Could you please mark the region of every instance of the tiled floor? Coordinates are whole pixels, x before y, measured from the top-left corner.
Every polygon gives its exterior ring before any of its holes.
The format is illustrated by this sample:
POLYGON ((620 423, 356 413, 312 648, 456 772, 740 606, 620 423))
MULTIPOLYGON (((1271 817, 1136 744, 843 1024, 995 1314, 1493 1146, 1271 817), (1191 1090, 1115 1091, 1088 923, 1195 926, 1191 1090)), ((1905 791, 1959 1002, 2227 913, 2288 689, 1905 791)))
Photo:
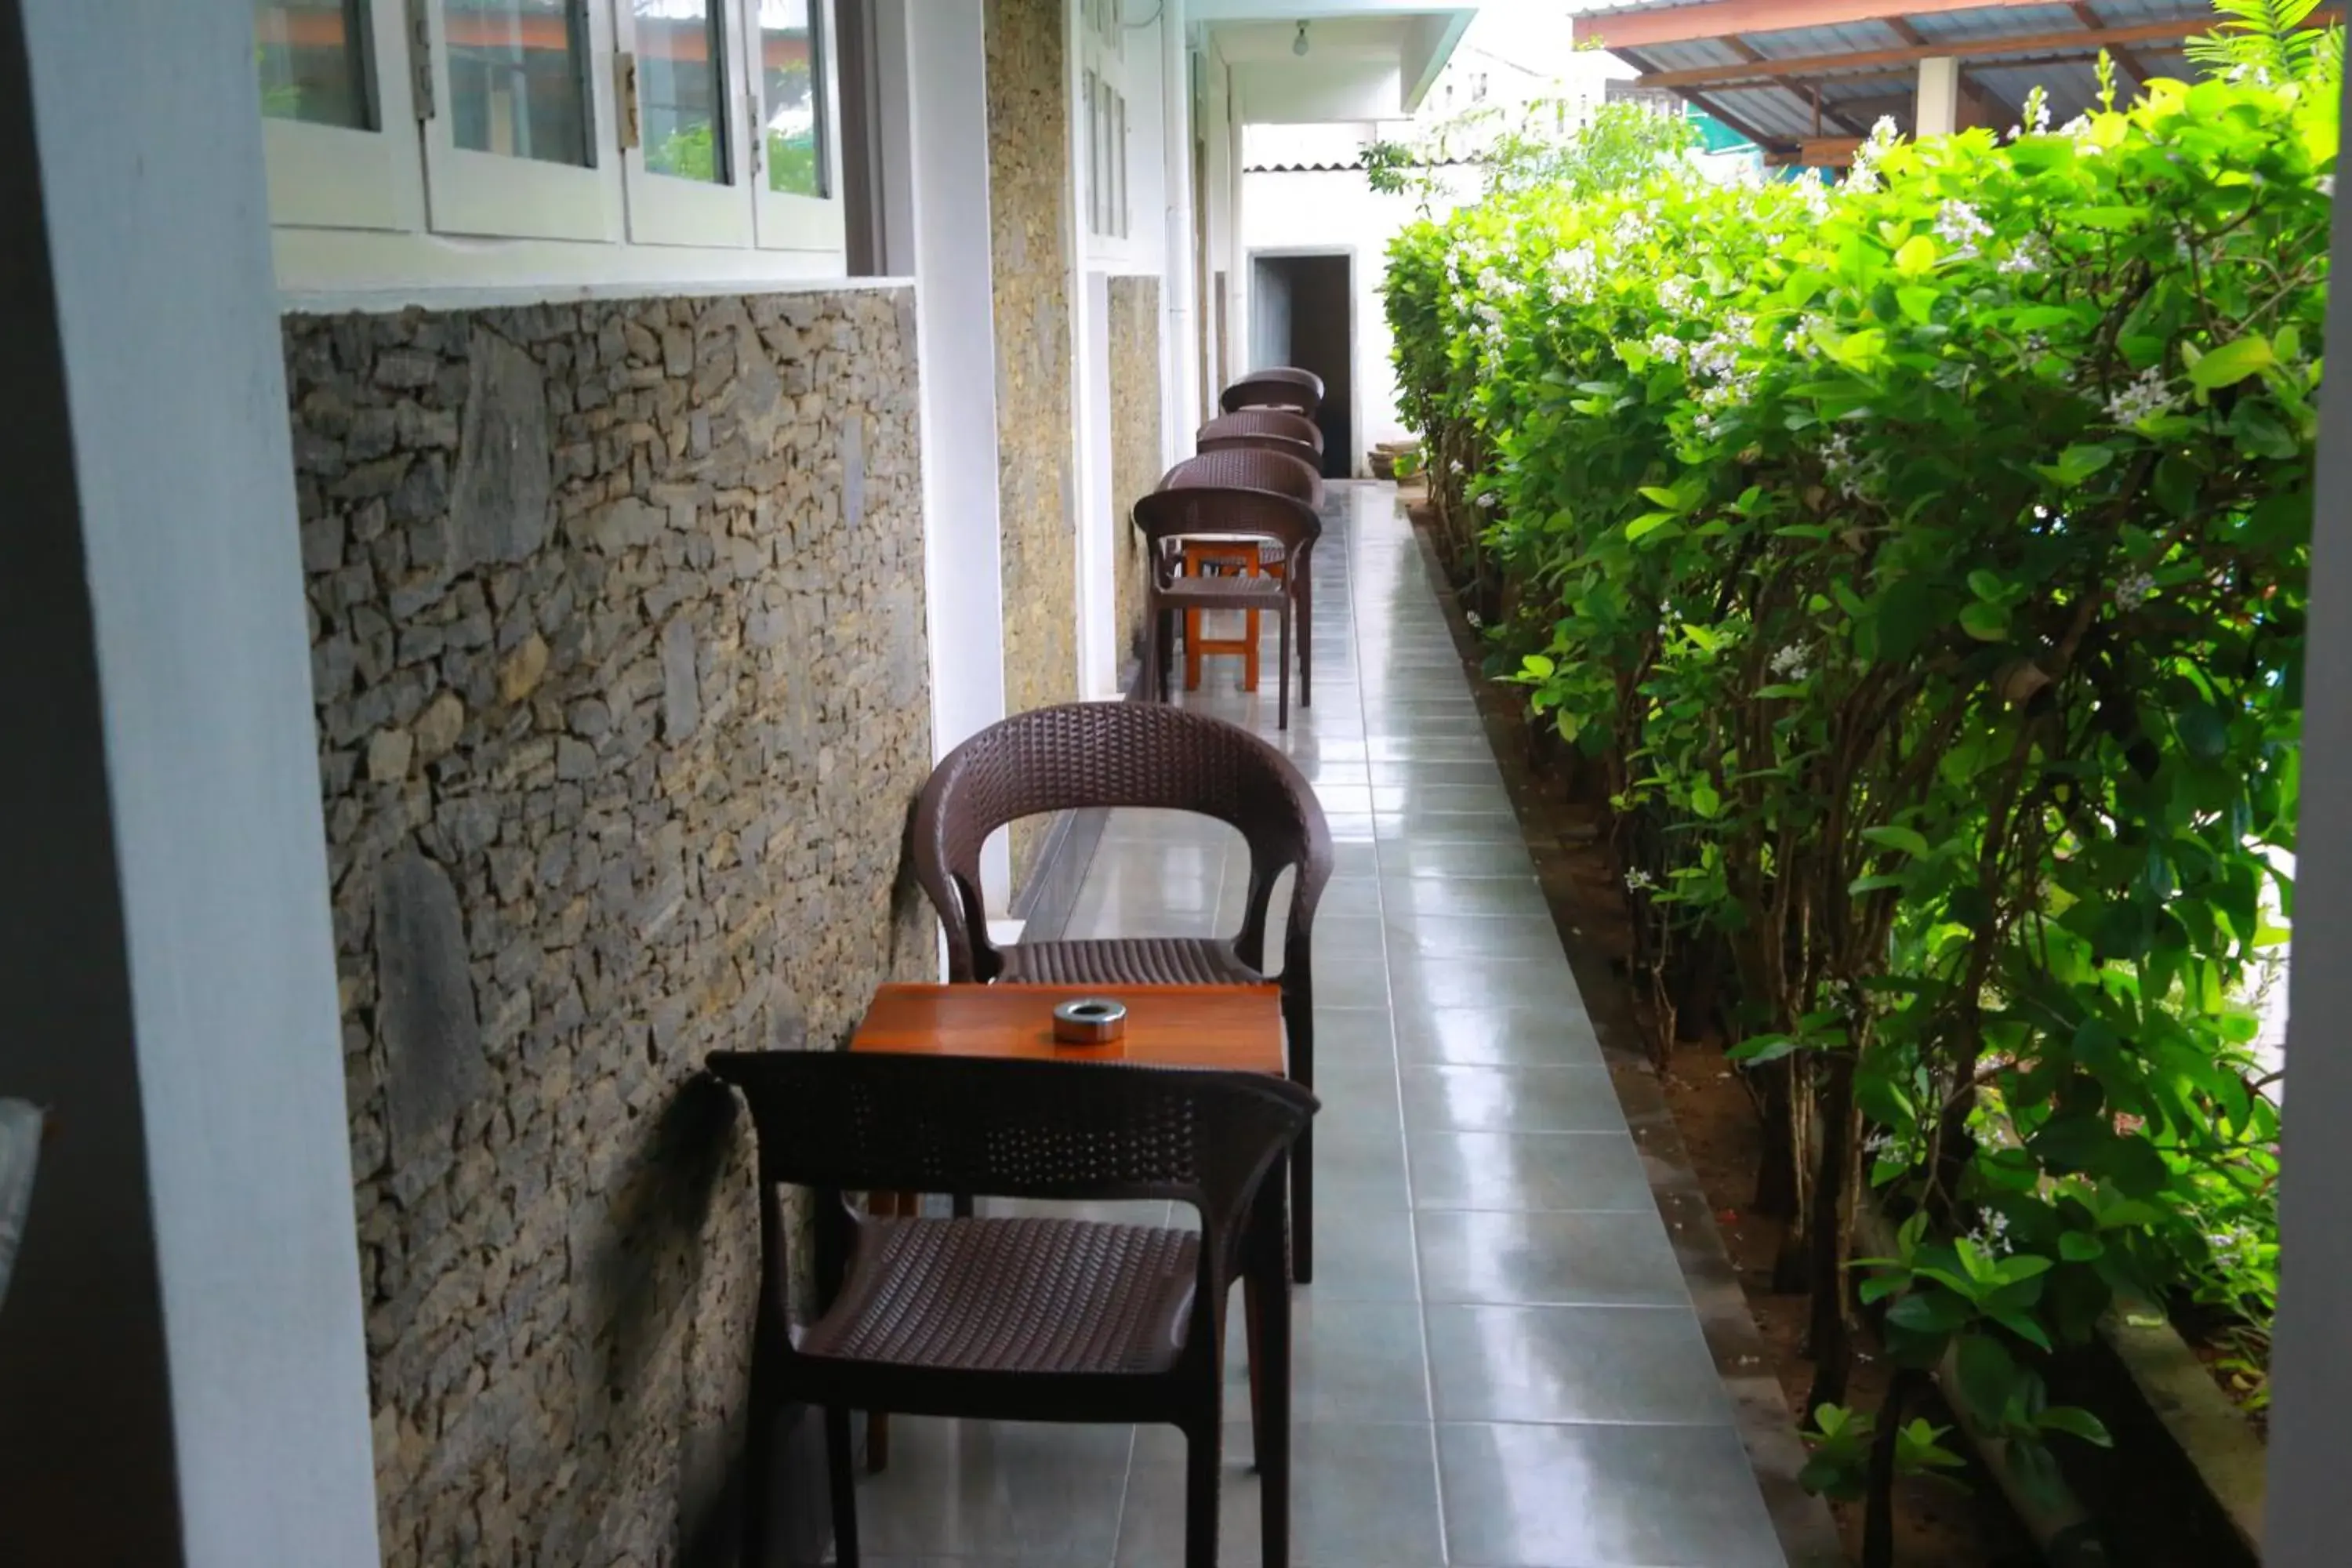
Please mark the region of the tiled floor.
MULTIPOLYGON (((1338 870, 1316 917, 1318 1087, 1317 1279, 1298 1291, 1293 1561, 1306 1568, 1777 1568, 1784 1560, 1520 836, 1417 546, 1388 486, 1349 486, 1316 559, 1315 702, 1276 734, 1271 625, 1262 692, 1242 697, 1235 659, 1213 659, 1192 704, 1251 725, 1283 745, 1314 780, 1337 838, 1338 870)), ((1182 1561, 1182 1438, 1173 1431, 997 1426, 898 1419, 891 1467, 860 1489, 869 1563, 1156 1567, 1182 1561)), ((1203 933, 1238 926, 1247 859, 1237 835, 1201 819, 1114 814, 1070 921, 1069 934, 1203 933)), ((1222 1557, 1229 1565, 1257 1563, 1256 1493, 1245 1423, 1228 1426, 1222 1557)), ((1247 1413, 1239 1346, 1229 1352, 1228 1410, 1247 1413)))

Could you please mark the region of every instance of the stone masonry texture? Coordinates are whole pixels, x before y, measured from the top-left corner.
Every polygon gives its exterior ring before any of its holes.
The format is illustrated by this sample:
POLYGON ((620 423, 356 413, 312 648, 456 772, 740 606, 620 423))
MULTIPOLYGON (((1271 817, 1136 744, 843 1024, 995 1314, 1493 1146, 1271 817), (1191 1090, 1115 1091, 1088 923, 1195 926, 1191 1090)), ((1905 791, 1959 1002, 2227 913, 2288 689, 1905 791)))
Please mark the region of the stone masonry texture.
POLYGON ((740 1451, 758 1244, 748 1124, 697 1069, 711 1049, 838 1045, 877 982, 932 974, 932 923, 899 868, 906 816, 929 768, 928 685, 911 294, 876 290, 287 319, 285 331, 333 901, 383 1541, 394 1566, 695 1564, 726 1551, 730 1473, 740 1451))
POLYGON ((1156 486, 1160 474, 1160 279, 1152 275, 1112 277, 1108 281, 1108 358, 1111 427, 1115 606, 1121 659, 1139 658, 1144 633, 1145 555, 1141 539, 1129 520, 1134 504, 1156 486))
MULTIPOLYGON (((993 308, 997 373, 1003 649, 1007 710, 1018 712, 1076 698, 1075 408, 1072 378, 1069 108, 1062 0, 991 0, 985 23, 993 308)), ((1032 818, 1012 827, 1011 850, 1016 888, 1028 879, 1047 823, 1032 818)))

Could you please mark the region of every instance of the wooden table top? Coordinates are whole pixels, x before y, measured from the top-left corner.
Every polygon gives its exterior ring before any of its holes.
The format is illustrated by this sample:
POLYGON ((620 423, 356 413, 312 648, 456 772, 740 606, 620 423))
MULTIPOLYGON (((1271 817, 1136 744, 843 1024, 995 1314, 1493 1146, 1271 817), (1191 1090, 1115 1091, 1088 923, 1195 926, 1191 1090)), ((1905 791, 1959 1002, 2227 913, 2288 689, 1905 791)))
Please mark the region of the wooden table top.
POLYGON ((879 987, 851 1043, 852 1051, 1081 1061, 1115 1061, 1283 1074, 1286 1067, 1279 985, 1128 985, 1092 987, 1033 984, 887 984, 879 987), (1101 1045, 1063 1046, 1053 1039, 1052 1009, 1061 1002, 1092 996, 1116 998, 1129 1008, 1124 1038, 1101 1045))

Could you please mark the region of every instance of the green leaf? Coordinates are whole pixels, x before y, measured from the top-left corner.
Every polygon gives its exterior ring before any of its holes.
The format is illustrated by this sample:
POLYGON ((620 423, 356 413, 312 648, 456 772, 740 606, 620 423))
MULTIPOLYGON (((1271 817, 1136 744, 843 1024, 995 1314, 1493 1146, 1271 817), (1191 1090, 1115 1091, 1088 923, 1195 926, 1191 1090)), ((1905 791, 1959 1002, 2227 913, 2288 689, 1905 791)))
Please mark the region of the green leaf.
POLYGON ((1784 1035, 1768 1035, 1750 1037, 1727 1049, 1725 1054, 1728 1059, 1747 1065, 1759 1065, 1788 1057, 1803 1048, 1802 1042, 1784 1035))
POLYGON ((2114 1447, 2114 1439, 2098 1417, 2088 1410, 2071 1405, 2054 1405, 2044 1409, 2036 1418, 2036 1425, 2045 1430, 2066 1433, 2103 1448, 2114 1447))
POLYGON ((1932 269, 1937 258, 1937 247, 1934 239, 1927 235, 1916 235, 1905 242, 1896 251, 1894 258, 1896 269, 1906 277, 1916 277, 1932 269))
POLYGON ((2009 632, 2009 613, 2005 607, 1977 600, 1963 607, 1959 616, 1960 626, 1969 636, 1980 641, 1996 642, 2005 640, 2009 632))
POLYGON ((1625 526, 1625 535, 1628 542, 1637 542, 1676 521, 1674 513, 1664 511, 1654 511, 1630 521, 1625 526))
POLYGON ((2008 1425, 2008 1411, 2024 1392, 2025 1374, 2004 1344, 1990 1335, 1972 1333, 1960 1338, 1956 1347, 1958 1385, 1961 1399, 1979 1419, 1998 1427, 2008 1425))
POLYGON ((2232 384, 2279 363, 2269 339, 2257 333, 2240 337, 2205 353, 2189 370, 2189 379, 2198 389, 2210 391, 2232 384))
POLYGON ((1906 318, 1916 323, 1924 324, 1929 321, 1939 290, 1922 285, 1910 285, 1897 289, 1896 295, 1899 308, 1906 318))
POLYGON ((2069 1230, 2061 1234, 2059 1244, 2061 1258, 2071 1262, 2088 1262, 2100 1257, 2105 1249, 2104 1242, 2094 1233, 2069 1230))
POLYGON ((1556 672, 1556 663, 1549 656, 1542 654, 1528 654, 1524 657, 1522 663, 1522 674, 1527 678, 1538 679, 1550 679, 1556 672))
POLYGON ((1702 818, 1712 819, 1718 816, 1722 808, 1721 797, 1714 784, 1704 775, 1694 780, 1690 787, 1690 804, 1694 812, 1702 818))
POLYGON ((1993 1320, 2011 1332, 2046 1352, 2053 1348, 2047 1333, 2038 1322, 2021 1312, 2002 1311, 1992 1314, 1993 1320))
POLYGON ((1861 836, 1871 842, 1901 851, 1916 858, 1926 858, 1932 853, 1931 846, 1923 835, 1911 828, 1896 826, 1883 826, 1864 828, 1861 836))
POLYGON ((1969 589, 1979 600, 1996 604, 2001 603, 2006 595, 2005 585, 2000 577, 1989 570, 1979 568, 1969 572, 1967 580, 1969 589))
POLYGON ((2177 716, 2176 723, 2181 741, 2191 755, 2205 763, 2218 761, 2228 752, 2229 742, 2228 723, 2216 707, 2200 699, 2186 705, 2177 716))
POLYGON ((2062 451, 2053 475, 2060 484, 2068 489, 2077 488, 2085 480, 2110 464, 2116 457, 2115 448, 2104 444, 2087 443, 2070 446, 2062 451))

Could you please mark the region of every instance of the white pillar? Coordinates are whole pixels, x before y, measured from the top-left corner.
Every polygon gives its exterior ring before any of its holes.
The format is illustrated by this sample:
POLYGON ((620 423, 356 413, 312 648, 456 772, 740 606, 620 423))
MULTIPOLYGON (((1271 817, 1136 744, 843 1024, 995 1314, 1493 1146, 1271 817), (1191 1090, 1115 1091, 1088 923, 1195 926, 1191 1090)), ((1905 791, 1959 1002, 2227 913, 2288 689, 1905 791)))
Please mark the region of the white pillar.
POLYGON ((1958 127, 1961 82, 1958 58, 1950 57, 1937 57, 1919 61, 1915 100, 1915 135, 1920 138, 1954 133, 1958 127))
POLYGON ((1194 321, 1196 233, 1193 205, 1193 137, 1190 53, 1186 39, 1183 0, 1163 0, 1160 19, 1166 244, 1163 271, 1163 467, 1191 454, 1200 397, 1198 327, 1194 321))
MULTIPOLYGON (((932 686, 932 735, 935 758, 1005 715, 999 486, 983 0, 876 0, 876 33, 882 85, 879 97, 887 128, 883 134, 885 203, 904 215, 911 243, 902 265, 916 279, 926 547, 926 595, 932 686)), ((1001 835, 983 855, 982 872, 992 912, 1002 913, 1010 895, 1009 851, 1001 835)))
POLYGON ((344 1078, 280 330, 271 266, 249 6, 177 0, 19 0, 0 16, 0 109, 13 150, 0 176, 0 384, 13 515, 0 533, 0 835, 10 911, 0 919, 0 1091, 47 1105, 54 1118, 0 1330, 0 1529, 10 1562, 358 1567, 380 1562, 344 1078))
MULTIPOLYGON (((2341 1035, 2341 1020, 2352 1016, 2352 839, 2334 819, 2334 806, 2352 793, 2352 399, 2332 395, 2323 400, 2304 686, 2305 698, 2295 912, 2286 1062, 2289 1071, 2281 1191, 2283 1290, 2270 1373, 2274 1398, 2269 1448, 2264 1561, 2287 1565, 2338 1563, 2352 1534, 2352 1489, 2345 1485, 2343 1426, 2352 1394, 2352 1230, 2344 1218, 2352 1187, 2352 1055, 2341 1035)), ((2352 268, 2331 277, 2328 319, 2340 323, 2352 317, 2352 268)), ((2332 249, 2352 255, 2352 222, 2340 204, 2334 214, 2332 249)))

